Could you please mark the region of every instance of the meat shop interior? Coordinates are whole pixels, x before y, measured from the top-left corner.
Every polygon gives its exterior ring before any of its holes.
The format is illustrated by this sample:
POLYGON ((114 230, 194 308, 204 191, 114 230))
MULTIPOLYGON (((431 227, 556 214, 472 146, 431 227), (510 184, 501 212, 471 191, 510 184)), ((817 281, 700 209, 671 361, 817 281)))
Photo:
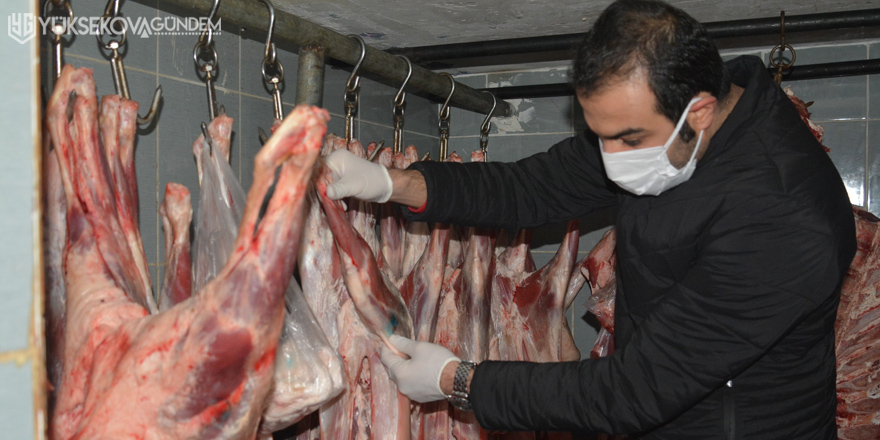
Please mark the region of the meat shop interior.
MULTIPOLYGON (((106 132, 101 96, 117 94, 138 104, 131 177, 136 177, 136 194, 125 193, 128 184, 118 185, 114 210, 121 220, 102 232, 123 240, 132 270, 109 267, 105 280, 146 270, 139 278, 149 300, 126 291, 144 314, 157 314, 160 290, 171 289, 178 271, 193 267, 192 294, 198 292, 199 230, 239 211, 231 236, 250 211, 239 206, 220 212, 229 182, 238 182, 249 200, 264 195, 247 192, 260 177, 258 151, 275 143, 269 133, 289 133, 284 124, 273 128, 273 120, 292 113, 297 104, 312 104, 328 111, 327 133, 353 138, 390 152, 416 146, 418 158, 443 158, 454 151, 469 163, 475 150, 490 162, 511 162, 526 158, 586 129, 582 110, 570 87, 571 49, 611 0, 494 1, 270 0, 4 0, 0 6, 9 30, 0 40, 5 89, 0 120, 4 135, 0 229, 4 251, 0 257, 0 439, 68 438, 78 427, 58 426, 59 384, 53 380, 53 363, 80 361, 83 352, 69 353, 56 341, 58 320, 70 319, 71 308, 51 296, 58 283, 72 292, 73 270, 59 262, 72 251, 60 243, 52 268, 52 207, 71 213, 60 188, 73 185, 67 197, 91 204, 75 181, 101 183, 85 159, 60 174, 49 118, 53 102, 70 100, 63 115, 79 117, 82 91, 60 97, 53 90, 72 81, 65 72, 69 67, 91 69, 101 115, 100 130, 106 132), (173 181, 188 191, 192 214, 175 230, 174 207, 167 203, 173 181), (218 164, 212 152, 199 168, 194 148, 225 149, 229 163, 218 164), (229 117, 225 142, 222 127, 205 125, 221 113, 229 117), (111 20, 125 28, 124 40, 111 26, 94 26, 111 20), (212 178, 220 203, 203 194, 212 178), (134 198, 134 209, 117 208, 134 198), (213 140, 192 142, 207 134, 213 140)), ((669 0, 705 25, 725 61, 745 54, 760 57, 781 87, 808 103, 809 121, 823 133, 821 141, 840 174, 852 204, 880 216, 880 2, 861 0, 802 2, 787 0, 669 0)), ((557 263, 576 238, 564 276, 580 289, 557 306, 564 331, 569 332, 581 359, 588 359, 602 336, 601 304, 590 289, 603 287, 579 271, 614 223, 616 211, 607 209, 580 219, 574 235, 566 222, 535 228, 527 240, 536 271, 557 263)), ((321 401, 310 406, 285 400, 301 414, 265 416, 259 438, 292 438, 315 424, 321 401)), ((299 308, 288 301, 287 310, 305 310, 316 339, 311 355, 328 346, 342 352, 343 328, 324 335, 322 317, 309 295, 306 275, 291 277, 299 289, 299 308)), ((350 201, 347 208, 372 210, 373 243, 384 249, 384 225, 380 209, 350 201)), ((124 181, 126 159, 115 158, 102 138, 103 170, 124 181)), ((316 362, 330 374, 352 375, 333 350, 316 362)), ((503 241, 511 249, 523 242, 511 231, 497 237, 499 255, 503 241)), ((442 300, 435 307, 434 342, 443 326, 442 300)), ((289 228, 306 240, 317 241, 307 225, 289 228)), ((82 340, 95 337, 94 322, 76 330, 82 340)), ((267 332, 275 339, 293 336, 279 325, 267 332)), ((125 157, 124 122, 119 121, 119 155, 125 157)), ((374 387, 385 377, 371 358, 374 387)), ((249 438, 225 429, 212 438, 249 438)), ((418 255, 428 259, 426 225, 418 255)), ((93 260, 67 257, 67 265, 97 264, 93 260)), ((330 397, 350 392, 343 379, 330 397)), ((119 368, 106 373, 121 376, 142 374, 119 368)), ((405 296, 402 284, 378 277, 405 296)), ((300 244, 300 251, 285 257, 303 259, 307 246, 300 244)), ((62 241, 72 233, 61 218, 62 241)), ((78 422, 60 408, 66 423, 78 422)), ((120 399, 110 392, 94 399, 120 399)), ((92 234, 101 235, 101 226, 92 225, 92 234)), ((299 209, 319 204, 316 197, 299 209)))

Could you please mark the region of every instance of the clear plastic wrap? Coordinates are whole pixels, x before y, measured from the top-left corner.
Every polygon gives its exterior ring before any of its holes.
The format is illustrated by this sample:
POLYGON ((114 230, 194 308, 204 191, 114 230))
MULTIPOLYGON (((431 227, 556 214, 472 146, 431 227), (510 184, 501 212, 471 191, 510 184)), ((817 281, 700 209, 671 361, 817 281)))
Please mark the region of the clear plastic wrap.
POLYGON ((342 359, 330 345, 307 302, 301 289, 296 281, 292 280, 287 290, 285 298, 287 314, 279 346, 276 353, 275 388, 267 409, 264 413, 260 428, 262 432, 271 432, 288 427, 319 408, 323 404, 342 392, 345 387, 342 359))
POLYGON ((215 277, 223 267, 231 254, 243 214, 246 199, 246 195, 229 164, 221 154, 211 154, 211 149, 205 140, 199 153, 202 166, 202 172, 199 208, 196 218, 193 251, 193 292, 200 292, 207 283, 215 277))
MULTIPOLYGON (((264 435, 290 426, 341 392, 344 387, 342 359, 330 345, 310 309, 298 284, 292 278, 285 295, 286 313, 284 325, 276 352, 274 375, 274 388, 261 422, 260 430, 264 435)), ((200 201, 196 222, 193 258, 193 292, 198 292, 214 278, 224 266, 233 250, 244 210, 246 198, 245 193, 229 164, 222 154, 211 154, 211 149, 206 140, 199 152, 202 170, 200 201)))

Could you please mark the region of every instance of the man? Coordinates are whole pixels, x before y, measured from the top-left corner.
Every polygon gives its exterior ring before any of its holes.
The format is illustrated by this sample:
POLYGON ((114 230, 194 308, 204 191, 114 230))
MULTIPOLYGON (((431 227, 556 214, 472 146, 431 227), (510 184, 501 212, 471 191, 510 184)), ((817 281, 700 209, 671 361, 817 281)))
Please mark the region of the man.
POLYGON ((351 195, 377 201, 391 200, 410 206, 409 219, 515 229, 568 220, 617 204, 618 293, 615 318, 617 351, 608 358, 565 363, 483 362, 474 369, 439 346, 396 337, 392 341, 411 358, 405 360, 385 350, 382 357, 403 393, 418 401, 442 399, 457 391, 456 406, 471 406, 482 427, 503 430, 584 430, 668 439, 695 438, 836 439, 834 323, 842 279, 855 251, 854 221, 845 189, 832 163, 757 57, 743 57, 724 64, 703 27, 686 13, 656 0, 619 0, 603 12, 580 46, 574 64, 573 81, 589 131, 517 163, 453 164, 420 161, 408 170, 386 170, 339 152, 327 159, 337 181, 327 193, 336 198, 351 195))

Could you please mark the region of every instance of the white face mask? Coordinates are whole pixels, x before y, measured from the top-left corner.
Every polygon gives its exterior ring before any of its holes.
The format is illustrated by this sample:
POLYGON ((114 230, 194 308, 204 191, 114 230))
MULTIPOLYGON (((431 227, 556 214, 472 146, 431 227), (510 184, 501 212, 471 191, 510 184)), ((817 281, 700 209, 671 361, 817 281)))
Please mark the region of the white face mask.
POLYGON ((610 179, 626 190, 637 195, 657 195, 688 180, 694 172, 696 164, 696 154, 699 148, 703 135, 703 130, 699 134, 697 142, 690 160, 680 169, 675 167, 670 163, 667 152, 681 130, 691 106, 703 98, 693 98, 685 109, 671 136, 663 146, 636 149, 612 153, 605 153, 601 138, 599 142, 600 150, 605 167, 606 173, 610 179))

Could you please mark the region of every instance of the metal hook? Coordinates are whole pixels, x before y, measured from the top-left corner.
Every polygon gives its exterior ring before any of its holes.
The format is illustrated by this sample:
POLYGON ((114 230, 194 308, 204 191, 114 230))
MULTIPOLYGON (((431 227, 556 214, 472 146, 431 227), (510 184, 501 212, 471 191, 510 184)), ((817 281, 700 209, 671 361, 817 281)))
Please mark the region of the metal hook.
POLYGON ((120 4, 119 0, 109 0, 104 12, 104 16, 117 17, 119 14, 119 8, 120 4))
POLYGON ((219 7, 220 0, 214 0, 213 6, 208 15, 205 29, 199 38, 193 50, 193 59, 196 66, 199 70, 205 73, 205 79, 208 103, 209 117, 211 121, 218 115, 218 108, 214 84, 214 78, 219 64, 216 50, 213 43, 213 21, 219 7), (204 65, 199 61, 204 57, 205 61, 204 65))
POLYGON ((493 98, 493 104, 492 108, 484 120, 481 126, 480 133, 480 147, 485 159, 484 160, 488 161, 488 155, 487 151, 488 139, 489 132, 491 128, 491 124, 490 120, 495 109, 497 105, 497 99, 493 93, 487 91, 482 92, 487 93, 493 98))
POLYGON ((489 94, 493 99, 493 105, 490 111, 486 116, 486 117, 481 125, 481 132, 485 132, 488 133, 491 127, 491 123, 490 120, 496 108, 497 104, 497 99, 494 94, 488 91, 482 92, 489 94))
POLYGON ((272 41, 273 37, 275 20, 275 8, 269 0, 261 0, 269 8, 270 20, 268 29, 263 61, 261 67, 262 74, 264 81, 272 87, 272 91, 274 112, 275 119, 282 119, 283 113, 280 85, 282 83, 284 74, 283 67, 277 59, 275 45, 272 41), (271 75, 269 73, 274 70, 271 75))
POLYGON ((784 10, 780 12, 780 44, 772 48, 769 57, 769 62, 771 66, 776 67, 777 71, 773 78, 777 84, 781 84, 782 80, 783 70, 791 68, 794 64, 796 59, 796 53, 792 46, 785 43, 785 13, 784 10), (785 52, 786 48, 790 50, 792 57, 791 61, 786 63, 780 56, 785 52), (776 50, 779 50, 780 62, 775 61, 776 50))
POLYGON ((114 50, 114 47, 118 49, 125 45, 127 36, 124 21, 115 21, 119 16, 120 5, 119 0, 109 0, 105 8, 104 14, 100 19, 101 24, 100 31, 97 35, 97 38, 102 47, 107 50, 114 50), (120 36, 119 40, 112 39, 105 43, 103 29, 107 29, 112 36, 120 36), (123 29, 113 28, 112 25, 122 23, 123 29), (111 26, 103 26, 106 21, 110 22, 111 26))
POLYGON ((440 119, 449 119, 449 104, 454 93, 456 84, 454 79, 451 74, 444 72, 439 74, 450 79, 451 84, 451 88, 450 92, 445 101, 440 111, 440 119))
MULTIPOLYGON (((98 41, 102 44, 104 49, 111 51, 111 56, 110 63, 113 76, 115 89, 117 94, 126 100, 131 100, 130 92, 128 87, 127 78, 123 61, 118 51, 126 44, 126 30, 123 25, 122 30, 107 28, 112 34, 121 34, 120 40, 112 39, 105 43, 103 39, 104 35, 101 31, 97 36, 98 41)), ((140 126, 146 126, 151 124, 157 114, 162 95, 162 89, 159 85, 154 92, 153 98, 147 115, 143 117, 137 116, 137 124, 140 126)), ((102 23, 106 20, 111 20, 111 24, 119 17, 120 11, 120 4, 119 0, 109 0, 105 8, 104 15, 101 17, 102 23)))
POLYGON ((72 8, 67 0, 62 1, 52 0, 46 0, 43 6, 42 15, 47 18, 50 16, 48 8, 50 4, 60 9, 66 9, 68 18, 66 23, 63 19, 61 24, 56 23, 56 16, 51 17, 53 24, 51 28, 54 35, 52 39, 53 52, 52 65, 54 76, 56 80, 60 77, 63 63, 63 58, 62 35, 68 33, 74 20, 74 14, 72 8))
POLYGON ((162 98, 162 86, 158 85, 154 93, 153 99, 147 115, 143 117, 139 116, 137 117, 137 121, 139 125, 145 126, 150 125, 155 118, 158 111, 159 104, 162 98))
POLYGON ((220 0, 214 0, 212 7, 207 17, 207 23, 206 28, 200 36, 198 41, 203 43, 206 47, 213 44, 213 29, 212 25, 214 21, 215 16, 219 7, 220 0))
POLYGON ((413 71, 413 67, 411 62, 406 56, 400 55, 395 55, 399 58, 401 58, 406 61, 408 68, 408 72, 406 77, 396 95, 394 99, 395 105, 400 106, 402 105, 405 99, 406 94, 404 90, 410 79, 412 75, 413 71))
POLYGON ((359 43, 361 47, 361 53, 360 57, 358 61, 355 65, 348 80, 346 84, 346 92, 354 92, 358 88, 359 80, 358 72, 365 58, 366 52, 366 45, 362 37, 351 33, 348 37, 356 39, 359 43))
POLYGON ((267 35, 266 43, 264 53, 264 58, 269 59, 269 64, 274 64, 276 57, 275 45, 272 41, 274 29, 275 19, 275 10, 273 4, 268 0, 260 0, 268 7, 270 16, 270 20, 267 35))
POLYGON ((200 123, 202 134, 203 132, 204 140, 208 147, 208 152, 211 157, 215 156, 214 155, 214 147, 215 149, 213 138, 210 134, 206 123, 204 122, 200 123))
POLYGON ((412 64, 408 58, 398 54, 397 57, 404 59, 408 66, 408 72, 403 83, 397 93, 393 101, 392 113, 393 113, 394 128, 393 153, 400 153, 402 150, 402 135, 404 123, 404 117, 406 102, 405 103, 406 94, 404 90, 410 79, 413 71, 412 64))
POLYGON ((450 114, 449 103, 455 91, 455 86, 456 84, 454 78, 448 73, 443 72, 441 75, 446 76, 451 81, 451 89, 439 113, 440 145, 439 153, 442 161, 446 158, 447 154, 448 139, 450 126, 450 114))
POLYGON ((344 100, 346 112, 345 127, 345 138, 347 144, 351 142, 353 135, 353 118, 357 115, 359 95, 359 78, 358 73, 366 54, 366 45, 364 41, 360 36, 352 34, 348 36, 357 40, 361 46, 361 54, 360 58, 354 67, 346 85, 344 100))
POLYGON ((381 140, 377 145, 377 146, 374 150, 367 158, 368 161, 372 162, 385 147, 384 145, 385 141, 381 140))

